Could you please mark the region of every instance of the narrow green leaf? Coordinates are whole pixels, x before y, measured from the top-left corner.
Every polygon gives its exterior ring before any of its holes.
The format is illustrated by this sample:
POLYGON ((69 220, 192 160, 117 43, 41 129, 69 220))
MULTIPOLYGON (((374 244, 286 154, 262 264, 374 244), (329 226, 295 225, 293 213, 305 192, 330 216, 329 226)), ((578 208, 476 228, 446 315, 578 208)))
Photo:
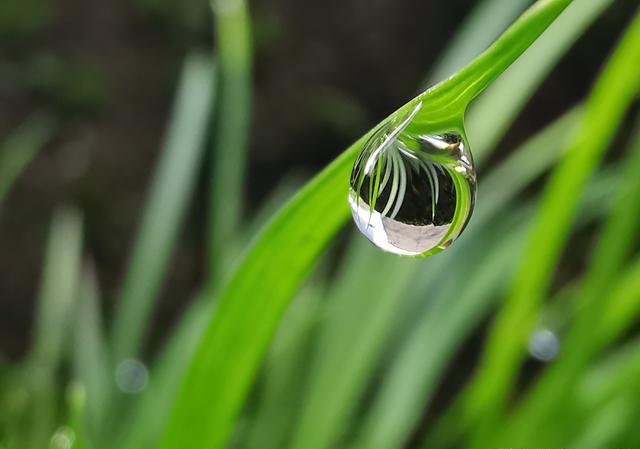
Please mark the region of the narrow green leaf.
MULTIPOLYGON (((355 408, 360 397, 367 387, 367 381, 382 354, 397 315, 404 309, 408 309, 404 291, 411 280, 415 278, 421 287, 412 284, 412 288, 433 294, 434 286, 428 281, 438 278, 438 274, 450 269, 446 262, 447 257, 428 262, 427 269, 417 277, 418 263, 411 263, 380 253, 364 240, 358 238, 348 250, 348 254, 357 254, 341 270, 343 279, 334 290, 331 296, 334 302, 341 304, 340 310, 328 316, 327 322, 335 316, 339 323, 323 329, 322 333, 328 336, 335 334, 341 337, 329 337, 333 343, 325 342, 324 353, 317 357, 305 405, 301 412, 300 423, 295 426, 294 447, 331 447, 336 438, 350 426, 347 418, 355 408), (360 357, 352 357, 349 348, 359 348, 360 357), (351 323, 355 320, 363 323, 355 329, 351 323), (350 341, 351 345, 345 346, 342 341, 350 341)), ((494 183, 501 187, 480 200, 482 204, 493 200, 493 206, 482 207, 476 211, 470 227, 474 228, 477 224, 495 213, 502 202, 516 194, 521 186, 525 185, 558 157, 558 143, 545 135, 529 144, 521 159, 515 159, 503 169, 514 184, 514 189, 502 189, 505 179, 494 183), (514 167, 523 159, 535 160, 534 164, 514 167), (527 168, 531 168, 530 177, 526 175, 527 168), (537 155, 542 162, 538 164, 537 155)), ((551 134, 556 137, 575 121, 576 113, 556 124, 551 134)), ((383 441, 372 437, 367 444, 383 441)), ((488 27, 484 23, 485 33, 488 27)))
MULTIPOLYGON (((350 168, 365 141, 366 135, 355 144, 297 194, 265 228, 253 245, 221 293, 219 308, 209 324, 178 395, 161 447, 167 449, 178 446, 187 449, 205 446, 214 449, 224 446, 274 331, 291 298, 317 258, 332 236, 347 219, 349 213, 345 198, 350 168)), ((415 125, 432 131, 440 126, 459 125, 467 103, 513 62, 544 30, 570 2, 566 0, 548 0, 537 4, 511 27, 500 39, 470 65, 448 80, 424 93, 403 108, 408 108, 418 100, 426 105, 415 125)))
POLYGON ((514 65, 505 71, 497 82, 493 85, 470 107, 467 121, 469 138, 472 143, 476 162, 488 156, 489 151, 494 149, 533 93, 561 58, 584 32, 613 0, 575 0, 566 10, 514 65))
POLYGON ((209 277, 210 289, 225 274, 235 248, 232 244, 238 236, 243 201, 246 149, 249 132, 251 108, 252 49, 250 16, 245 0, 210 0, 214 14, 217 40, 218 76, 216 115, 216 123, 213 141, 214 155, 213 159, 209 211, 210 226, 208 248, 209 277))
POLYGON ((466 65, 491 44, 523 11, 531 2, 527 0, 486 0, 478 2, 449 43, 434 65, 435 68, 429 76, 428 86, 434 84, 454 73, 466 65))
POLYGON ((477 445, 482 446, 499 419, 506 398, 513 385, 513 379, 523 357, 526 343, 535 321, 539 305, 547 291, 556 263, 568 234, 580 193, 588 178, 596 167, 624 114, 640 86, 640 79, 633 73, 640 57, 640 20, 636 20, 628 31, 598 80, 585 108, 585 115, 560 166, 555 170, 547 186, 542 204, 526 249, 524 258, 514 280, 504 306, 497 318, 489 337, 484 356, 465 403, 464 423, 479 422, 478 431, 475 435, 477 445))
POLYGON ((311 337, 318 321, 318 307, 323 291, 316 283, 311 282, 304 286, 287 312, 278 331, 265 362, 263 384, 258 396, 256 410, 251 419, 252 424, 249 428, 246 445, 247 449, 280 449, 287 446, 290 432, 302 399, 302 394, 310 370, 308 366, 311 337))
POLYGON ((71 307, 76 296, 77 279, 80 268, 82 241, 82 223, 79 215, 74 209, 62 209, 54 215, 45 257, 36 318, 33 348, 26 366, 28 387, 31 397, 30 427, 27 434, 22 436, 26 440, 23 447, 37 449, 45 447, 53 430, 56 418, 56 380, 72 315, 71 307))
POLYGON ((557 395, 570 389, 575 383, 576 379, 586 368, 591 359, 607 344, 620 334, 632 322, 640 306, 640 283, 633 276, 625 281, 624 290, 610 288, 618 277, 632 248, 640 221, 640 203, 636 200, 640 195, 640 180, 636 173, 640 165, 640 132, 638 132, 631 148, 632 153, 624 162, 622 184, 616 198, 613 210, 607 221, 591 258, 589 269, 578 293, 580 307, 577 311, 574 325, 570 330, 564 340, 562 357, 544 375, 537 385, 522 412, 520 427, 513 426, 523 434, 517 438, 524 438, 536 428, 536 424, 551 414, 557 395), (609 297, 604 302, 602 297, 609 297))
POLYGON ((185 312, 158 358, 152 366, 149 383, 139 399, 133 404, 132 409, 126 420, 126 425, 116 437, 112 445, 121 449, 144 449, 157 446, 169 415, 170 409, 181 381, 189 362, 204 331, 208 316, 212 313, 213 303, 207 301, 199 294, 185 312))
POLYGON ((136 356, 141 348, 150 315, 180 227, 185 215, 194 186, 204 147, 204 142, 212 99, 213 65, 208 55, 194 55, 188 57, 185 62, 167 137, 152 183, 148 202, 131 258, 130 268, 127 272, 113 324, 113 362, 136 356))
POLYGON ((99 439, 103 438, 109 426, 107 424, 110 396, 113 392, 113 382, 108 348, 100 308, 99 292, 96 276, 91 266, 86 266, 79 287, 74 340, 74 366, 77 379, 85 397, 83 407, 82 428, 87 434, 99 439))

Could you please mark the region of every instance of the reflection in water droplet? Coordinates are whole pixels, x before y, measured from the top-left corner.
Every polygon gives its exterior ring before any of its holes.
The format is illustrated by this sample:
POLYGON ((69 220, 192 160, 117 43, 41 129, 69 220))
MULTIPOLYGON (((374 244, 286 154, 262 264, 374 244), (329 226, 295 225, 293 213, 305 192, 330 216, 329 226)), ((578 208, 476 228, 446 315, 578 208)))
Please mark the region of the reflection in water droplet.
POLYGON ((531 356, 543 362, 548 362, 552 360, 557 356, 559 349, 559 341, 555 333, 548 329, 541 329, 534 332, 530 337, 528 346, 531 356))
POLYGON ((454 132, 426 135, 409 132, 412 122, 423 104, 419 102, 406 117, 396 117, 383 124, 366 143, 356 160, 351 174, 349 200, 356 225, 365 236, 381 249, 400 255, 414 256, 427 254, 447 248, 463 231, 471 215, 475 201, 476 179, 471 154, 461 135, 454 132))
POLYGON ((71 428, 67 427, 60 427, 56 431, 51 438, 50 443, 50 449, 70 449, 74 442, 75 438, 75 434, 71 428))
POLYGON ((115 375, 115 380, 116 384, 121 391, 128 394, 136 394, 142 392, 146 386, 148 381, 148 371, 145 365, 140 361, 136 359, 127 359, 120 362, 116 368, 115 375))

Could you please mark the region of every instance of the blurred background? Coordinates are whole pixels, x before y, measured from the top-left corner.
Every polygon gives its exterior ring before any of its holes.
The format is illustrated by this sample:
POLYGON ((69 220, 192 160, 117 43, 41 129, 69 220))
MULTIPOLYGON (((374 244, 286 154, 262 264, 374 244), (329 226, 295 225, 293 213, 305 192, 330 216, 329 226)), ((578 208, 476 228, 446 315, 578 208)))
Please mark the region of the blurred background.
MULTIPOLYGON (((214 53, 218 44, 215 24, 206 0, 1 0, 0 5, 0 151, 24 145, 23 158, 15 182, 9 182, 9 158, 0 157, 0 217, 0 360, 3 365, 19 364, 32 347, 47 241, 54 212, 64 206, 79 210, 83 223, 83 256, 92 263, 101 294, 99 305, 107 327, 111 324, 160 155, 172 118, 171 112, 185 58, 194 51, 214 53)), ((279 187, 303 184, 364 133, 432 81, 437 63, 480 1, 368 0, 251 0, 249 4, 253 39, 253 63, 245 181, 241 195, 243 220, 256 215, 279 187)), ((500 138, 481 169, 490 172, 533 135, 584 99, 638 5, 638 1, 612 1, 555 65, 500 138)), ((209 129, 201 162, 197 166, 193 194, 187 199, 185 216, 169 258, 139 357, 150 361, 207 277, 207 208, 214 156, 212 149, 213 133, 209 129)), ((435 396, 433 410, 420 417, 420 430, 450 403, 476 362, 490 319, 485 315, 458 346, 435 396)), ((596 225, 590 223, 574 234, 556 274, 554 289, 559 290, 584 270, 596 225)), ((335 241, 316 277, 339 279, 341 268, 337 263, 348 250, 355 229, 350 223, 335 241)), ((555 336, 541 333, 533 341, 534 350, 521 386, 534 377, 547 357, 554 358, 555 336)), ((630 141, 637 105, 626 115, 607 160, 616 160, 630 141)), ((521 205, 539 193, 544 180, 537 176, 515 203, 521 205)), ((391 331, 379 363, 391 360, 389 348, 401 341, 403 332, 391 331)), ((366 405, 382 375, 373 374, 362 399, 366 405)), ((521 1, 516 7, 503 5, 514 11, 506 26, 531 2, 521 1)), ((404 438, 409 447, 419 447, 417 437, 411 432, 404 438)), ((251 237, 248 233, 233 250, 239 254, 251 237)), ((483 178, 480 173, 478 202, 482 201, 483 178)), ((504 28, 498 28, 488 38, 490 43, 504 28)), ((474 131, 469 129, 470 147, 474 149, 474 131)), ((254 392, 253 403, 260 404, 260 392, 254 392)), ((469 62, 462 54, 459 65, 469 62)))
MULTIPOLYGON (((125 266, 166 127, 182 61, 190 48, 211 48, 213 31, 206 1, 145 0, 104 2, 89 0, 3 0, 0 10, 2 65, 0 69, 0 133, 6 137, 34 113, 45 114, 56 127, 2 204, 0 228, 0 332, 3 357, 18 360, 27 350, 46 237, 52 211, 62 204, 73 204, 82 210, 86 223, 85 245, 95 261, 108 315, 125 266)), ((431 68, 476 2, 457 0, 448 2, 375 0, 364 7, 361 1, 257 1, 251 3, 255 51, 254 94, 249 143, 245 203, 249 214, 283 178, 293 172, 304 178, 317 172, 368 129, 418 92, 431 68)), ((583 97, 636 5, 631 2, 616 2, 598 19, 548 77, 503 139, 505 151, 496 152, 496 160, 583 97)), ((181 310, 184 302, 202 279, 206 216, 201 204, 208 182, 203 178, 172 257, 152 332, 160 334, 181 310)))

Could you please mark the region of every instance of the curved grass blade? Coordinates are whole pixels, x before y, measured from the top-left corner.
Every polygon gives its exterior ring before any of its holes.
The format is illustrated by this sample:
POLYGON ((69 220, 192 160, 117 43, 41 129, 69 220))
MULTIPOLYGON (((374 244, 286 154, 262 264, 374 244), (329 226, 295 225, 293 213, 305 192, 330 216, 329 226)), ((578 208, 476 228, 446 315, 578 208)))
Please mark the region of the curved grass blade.
POLYGON ((481 161, 488 156, 488 152, 494 149, 533 93, 561 58, 584 32, 607 7, 612 4, 614 0, 576 0, 566 10, 532 46, 520 59, 501 75, 499 80, 493 85, 470 107, 467 120, 467 132, 472 143, 476 162, 481 161), (510 100, 505 103, 505 97, 510 100))
POLYGON ((551 280, 552 273, 571 225, 577 200, 583 187, 600 160, 618 125, 640 86, 640 80, 633 71, 640 57, 640 20, 636 20, 631 26, 596 83, 585 108, 585 116, 561 164, 554 172, 547 186, 544 198, 525 252, 526 256, 523 260, 515 278, 504 306, 497 318, 489 337, 483 359, 465 401, 464 424, 479 423, 473 440, 478 447, 484 446, 500 418, 505 400, 513 385, 513 378, 523 357, 525 344, 535 322, 536 313, 551 280))
MULTIPOLYGON (((500 204, 504 203, 523 186, 530 182, 531 178, 527 173, 540 173, 559 157, 560 152, 558 146, 562 128, 570 129, 576 121, 577 112, 575 111, 552 127, 558 130, 549 132, 529 142, 523 151, 518 151, 519 157, 514 157, 490 178, 484 180, 479 204, 466 236, 466 240, 471 239, 471 230, 486 218, 498 212, 500 204), (485 191, 491 191, 491 195, 482 196, 485 191), (513 188, 504 189, 505 182, 513 188)), ((393 278, 384 272, 389 269, 383 260, 386 256, 374 250, 359 249, 357 242, 353 250, 363 255, 360 261, 354 260, 347 268, 346 275, 354 285, 364 285, 377 276, 388 278, 397 284, 396 290, 388 289, 390 297, 385 297, 377 290, 374 301, 362 302, 362 309, 352 312, 363 324, 359 327, 365 335, 367 326, 376 326, 379 332, 388 333, 390 324, 383 326, 368 317, 377 315, 377 308, 385 309, 388 301, 394 301, 399 309, 414 310, 404 302, 396 299, 404 297, 402 291, 407 281, 416 278, 421 287, 414 284, 413 288, 422 291, 429 291, 431 297, 437 288, 431 281, 447 270, 444 256, 429 263, 428 270, 420 276, 393 278), (362 277, 357 273, 365 273, 362 277)), ((516 63, 518 69, 515 73, 520 79, 520 89, 524 92, 530 92, 541 82, 540 71, 547 67, 551 67, 585 27, 603 9, 596 4, 585 2, 579 2, 566 11, 548 32, 552 33, 557 42, 549 40, 544 34, 545 44, 534 43, 535 56, 530 58, 529 51, 516 63)), ((303 410, 302 419, 308 421, 308 430, 320 425, 325 430, 314 432, 318 437, 328 441, 349 424, 343 420, 334 418, 355 407, 354 401, 360 394, 334 395, 330 384, 326 383, 327 389, 324 393, 316 392, 317 404, 303 410), (318 422, 314 418, 321 410, 332 418, 318 422), (335 423, 334 428, 327 427, 331 422, 335 423)), ((339 374, 323 370, 325 377, 333 379, 343 376, 351 376, 351 388, 363 392, 366 387, 365 379, 370 377, 374 362, 364 357, 347 357, 339 374)), ((483 108, 471 109, 467 122, 486 129, 495 138, 503 133, 504 129, 491 127, 492 116, 501 114, 500 105, 495 102, 486 102, 483 108), (488 106, 497 107, 499 110, 487 110, 488 106)), ((522 106, 520 91, 515 96, 509 79, 514 79, 512 75, 505 80, 502 76, 490 89, 494 98, 499 97, 508 109, 512 108, 510 100, 522 106)), ((362 433, 367 441, 365 445, 375 445, 387 440, 379 434, 392 426, 371 425, 370 430, 362 433)), ((348 338, 356 347, 368 347, 372 342, 355 335, 348 338)), ((378 350, 367 351, 374 357, 379 358, 387 338, 376 337, 378 350)), ((336 357, 343 351, 343 344, 338 344, 335 349, 336 357)), ((388 313, 389 324, 394 320, 395 314, 388 313)), ((415 420, 422 410, 413 410, 415 420)), ((409 429, 412 425, 404 422, 401 427, 409 429)), ((387 414, 381 414, 381 420, 387 422, 387 414)), ((486 148, 481 155, 485 157, 489 154, 486 148)), ((313 376, 321 376, 320 371, 314 371, 313 376)), ((329 362, 318 363, 319 368, 329 362)), ((357 301, 353 295, 348 300, 357 301)), ((413 316, 409 310, 405 315, 413 316)), ((396 432, 399 439, 402 432, 396 432)))
MULTIPOLYGON (((217 449, 224 446, 274 331, 292 296, 331 237, 348 218, 349 212, 345 199, 347 182, 352 163, 365 141, 363 137, 301 191, 275 216, 255 242, 221 293, 219 308, 207 328, 179 393, 160 447, 166 449, 178 446, 184 449, 206 446, 211 449, 217 449)), ((467 67, 446 81, 426 92, 402 108, 402 112, 420 100, 425 104, 417 124, 432 130, 455 123, 459 127, 466 104, 512 63, 544 30, 571 1, 567 0, 551 0, 537 3, 485 52, 467 67)))
POLYGON ((167 137, 152 183, 149 200, 145 210, 138 237, 135 244, 114 319, 112 348, 114 363, 129 357, 136 357, 141 348, 150 315, 181 224, 191 197, 203 152, 204 142, 212 99, 213 65, 208 55, 192 54, 185 62, 167 137))
POLYGON ((476 5, 448 45, 446 49, 434 65, 435 69, 429 74, 427 85, 432 85, 449 76, 464 67, 493 42, 524 10, 530 4, 530 0, 485 0, 476 5))

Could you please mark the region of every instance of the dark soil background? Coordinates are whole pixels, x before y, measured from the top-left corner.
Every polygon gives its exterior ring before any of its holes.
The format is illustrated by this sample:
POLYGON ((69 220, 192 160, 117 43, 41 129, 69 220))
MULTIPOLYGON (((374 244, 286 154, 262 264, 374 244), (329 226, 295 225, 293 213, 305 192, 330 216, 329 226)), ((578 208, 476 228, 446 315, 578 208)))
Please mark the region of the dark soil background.
MULTIPOLYGON (((0 0, 0 138, 9 133, 34 111, 45 111, 60 119, 61 126, 55 137, 28 168, 0 210, 0 357, 17 360, 27 350, 48 225, 53 211, 62 204, 76 204, 85 214, 86 252, 96 263, 109 314, 137 227, 151 173, 160 147, 183 55, 192 48, 211 47, 211 32, 206 0, 0 0)), ((353 140, 415 93, 431 65, 475 2, 471 0, 428 1, 422 0, 255 0, 250 2, 254 24, 255 54, 255 91, 250 148, 246 207, 249 214, 282 177, 294 170, 309 174, 318 171, 353 140)), ((584 36, 544 84, 509 133, 501 155, 585 95, 596 73, 638 3, 633 0, 617 1, 584 36)), ((204 257, 204 211, 197 203, 204 198, 206 183, 203 178, 196 201, 176 249, 158 313, 155 340, 170 323, 201 279, 204 257)))

